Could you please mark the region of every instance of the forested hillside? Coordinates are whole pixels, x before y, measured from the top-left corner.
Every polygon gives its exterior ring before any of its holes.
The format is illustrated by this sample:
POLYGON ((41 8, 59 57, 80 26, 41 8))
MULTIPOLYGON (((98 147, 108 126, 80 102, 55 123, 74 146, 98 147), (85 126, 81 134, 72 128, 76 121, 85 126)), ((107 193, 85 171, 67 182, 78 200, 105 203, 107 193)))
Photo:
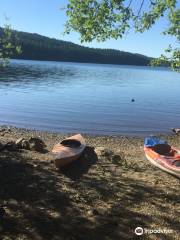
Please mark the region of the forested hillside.
MULTIPOLYGON (((150 58, 140 54, 134 54, 122 51, 110 49, 100 49, 84 47, 70 42, 55 39, 39 35, 39 34, 26 33, 26 32, 13 31, 13 36, 17 36, 18 41, 22 49, 22 53, 19 55, 14 55, 13 58, 21 59, 40 60, 64 61, 77 62, 95 63, 116 64, 139 65, 145 66, 149 64, 150 58)), ((2 29, 0 29, 0 34, 2 34, 2 29)))

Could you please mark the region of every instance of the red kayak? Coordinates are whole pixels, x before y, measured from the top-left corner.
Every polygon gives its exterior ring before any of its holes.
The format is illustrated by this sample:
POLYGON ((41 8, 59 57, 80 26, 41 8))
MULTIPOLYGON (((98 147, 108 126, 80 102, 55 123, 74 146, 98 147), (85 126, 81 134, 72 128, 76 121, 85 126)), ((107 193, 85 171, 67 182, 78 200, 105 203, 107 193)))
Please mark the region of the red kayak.
POLYGON ((177 149, 171 146, 166 142, 155 137, 150 137, 145 139, 144 148, 145 154, 148 160, 154 165, 167 172, 180 178, 180 150, 177 149))

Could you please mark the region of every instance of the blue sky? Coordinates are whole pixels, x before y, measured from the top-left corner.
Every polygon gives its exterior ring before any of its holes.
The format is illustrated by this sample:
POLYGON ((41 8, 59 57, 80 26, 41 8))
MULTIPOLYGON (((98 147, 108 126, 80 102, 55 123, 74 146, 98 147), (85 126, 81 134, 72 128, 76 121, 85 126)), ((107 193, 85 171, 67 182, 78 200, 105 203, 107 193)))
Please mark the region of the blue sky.
MULTIPOLYGON (((65 7, 69 0, 0 0, 0 25, 2 26, 5 21, 5 16, 8 17, 13 29, 28 32, 34 33, 38 33, 46 36, 73 42, 79 44, 80 44, 79 35, 74 32, 69 35, 63 35, 64 25, 67 19, 66 16, 65 11, 61 10, 62 7, 65 7)), ((159 56, 169 43, 175 43, 175 39, 167 36, 162 35, 162 31, 167 27, 167 23, 165 19, 161 19, 151 30, 141 34, 136 33, 132 33, 122 39, 114 40, 109 40, 103 43, 97 43, 95 40, 91 43, 85 43, 82 45, 91 47, 102 48, 110 48, 117 49, 130 52, 144 54, 150 56, 155 57, 159 56)))

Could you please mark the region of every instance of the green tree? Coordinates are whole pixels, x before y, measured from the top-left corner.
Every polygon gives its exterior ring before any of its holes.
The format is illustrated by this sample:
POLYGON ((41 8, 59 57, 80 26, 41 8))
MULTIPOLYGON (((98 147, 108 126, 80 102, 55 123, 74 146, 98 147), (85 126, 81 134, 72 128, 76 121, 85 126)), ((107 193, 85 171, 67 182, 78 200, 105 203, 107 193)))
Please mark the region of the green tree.
POLYGON ((16 53, 16 54, 20 54, 21 52, 21 48, 17 43, 17 37, 13 33, 9 24, 6 24, 2 29, 1 27, 0 40, 0 67, 2 67, 6 66, 10 58, 16 53))
MULTIPOLYGON (((89 42, 93 40, 102 41, 112 38, 116 39, 121 38, 131 29, 141 33, 149 29, 162 17, 168 18, 169 25, 168 28, 164 30, 163 34, 167 34, 173 36, 177 39, 177 44, 180 44, 180 9, 177 8, 177 0, 140 0, 142 1, 125 0, 69 0, 66 11, 68 19, 65 32, 68 33, 73 30, 79 32, 81 37, 81 42, 89 42), (149 4, 148 8, 145 2, 149 4)), ((180 48, 174 48, 170 45, 163 56, 162 54, 159 58, 153 60, 152 64, 168 64, 175 70, 180 70, 180 48)))

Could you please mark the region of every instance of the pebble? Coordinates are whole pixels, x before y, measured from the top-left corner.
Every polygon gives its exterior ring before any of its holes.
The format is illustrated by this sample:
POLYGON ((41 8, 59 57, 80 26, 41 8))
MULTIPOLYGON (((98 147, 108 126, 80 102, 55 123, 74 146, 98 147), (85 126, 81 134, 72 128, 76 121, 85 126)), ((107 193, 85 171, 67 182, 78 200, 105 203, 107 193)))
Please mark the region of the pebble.
POLYGON ((30 150, 33 150, 38 152, 42 152, 46 146, 46 145, 43 140, 39 138, 31 137, 29 140, 29 144, 30 150))
POLYGON ((116 164, 120 162, 122 159, 120 155, 113 155, 112 158, 112 162, 116 164))
POLYGON ((99 156, 109 157, 113 155, 113 151, 110 150, 106 148, 102 147, 96 147, 95 150, 96 154, 99 156))

